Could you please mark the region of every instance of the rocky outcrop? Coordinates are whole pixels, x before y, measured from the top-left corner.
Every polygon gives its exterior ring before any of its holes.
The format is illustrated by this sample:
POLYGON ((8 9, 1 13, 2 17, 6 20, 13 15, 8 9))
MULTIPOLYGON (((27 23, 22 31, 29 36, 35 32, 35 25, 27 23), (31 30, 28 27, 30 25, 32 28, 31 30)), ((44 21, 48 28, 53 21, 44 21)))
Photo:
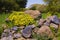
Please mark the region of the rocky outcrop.
POLYGON ((25 28, 24 30, 23 28, 22 35, 23 36, 26 38, 27 38, 31 37, 32 31, 32 29, 36 26, 32 25, 30 25, 26 27, 25 28))
POLYGON ((51 22, 57 24, 59 24, 60 23, 58 17, 55 15, 54 15, 50 17, 51 22))
POLYGON ((37 34, 43 35, 44 34, 48 35, 49 37, 53 37, 54 36, 52 32, 49 27, 44 25, 45 26, 43 26, 38 30, 37 34))
POLYGON ((41 14, 38 10, 26 10, 25 13, 30 15, 34 18, 38 18, 36 17, 41 16, 41 14))

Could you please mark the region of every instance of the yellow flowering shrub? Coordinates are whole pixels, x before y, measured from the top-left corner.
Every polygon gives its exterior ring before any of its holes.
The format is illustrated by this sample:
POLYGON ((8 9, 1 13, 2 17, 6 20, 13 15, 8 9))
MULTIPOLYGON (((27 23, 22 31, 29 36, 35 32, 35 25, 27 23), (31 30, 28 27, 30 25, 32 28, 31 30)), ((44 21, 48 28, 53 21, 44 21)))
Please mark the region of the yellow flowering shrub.
POLYGON ((34 19, 28 14, 23 13, 25 12, 14 12, 8 17, 11 22, 15 25, 26 25, 33 24, 35 22, 34 19))

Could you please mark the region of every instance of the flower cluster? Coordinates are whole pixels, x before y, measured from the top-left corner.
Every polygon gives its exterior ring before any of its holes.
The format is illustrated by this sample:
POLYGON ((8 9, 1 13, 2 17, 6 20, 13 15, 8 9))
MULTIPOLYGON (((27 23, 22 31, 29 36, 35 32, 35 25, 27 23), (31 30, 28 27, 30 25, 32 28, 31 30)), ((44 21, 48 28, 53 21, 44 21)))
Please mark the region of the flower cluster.
POLYGON ((28 14, 23 13, 25 12, 14 12, 8 17, 11 22, 15 25, 26 25, 33 24, 35 22, 34 19, 28 14))

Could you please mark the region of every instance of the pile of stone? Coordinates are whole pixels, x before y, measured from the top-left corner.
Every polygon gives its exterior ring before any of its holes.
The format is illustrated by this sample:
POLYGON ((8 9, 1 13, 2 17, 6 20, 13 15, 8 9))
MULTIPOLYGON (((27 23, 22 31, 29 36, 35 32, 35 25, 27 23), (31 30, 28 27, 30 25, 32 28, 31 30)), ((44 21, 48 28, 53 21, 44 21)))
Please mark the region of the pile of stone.
MULTIPOLYGON (((5 28, 4 31, 1 36, 1 40, 38 40, 36 39, 32 39, 32 32, 33 32, 39 35, 39 36, 44 34, 48 35, 48 37, 54 38, 55 35, 53 34, 51 29, 49 28, 52 27, 55 29, 56 33, 58 29, 60 24, 60 20, 56 15, 52 15, 54 16, 51 16, 45 19, 40 18, 38 21, 37 19, 38 27, 34 26, 36 25, 31 25, 24 27, 26 26, 19 26, 21 27, 14 26, 14 27, 10 29, 6 29, 6 26, 4 25, 5 28), (19 30, 19 31, 18 32, 18 30, 19 30)), ((27 13, 33 17, 35 19, 36 18, 40 15, 41 17, 41 13, 39 11, 35 10, 28 10, 24 12, 27 13)), ((7 22, 10 20, 6 19, 7 22)))
MULTIPOLYGON (((30 39, 27 39, 31 37, 32 34, 32 31, 35 26, 35 25, 30 25, 24 28, 24 29, 18 31, 18 29, 21 29, 21 27, 14 26, 13 28, 9 29, 5 29, 4 32, 2 33, 2 35, 1 35, 1 40, 30 40, 30 39)), ((31 40, 33 40, 31 39, 31 40)), ((35 39, 34 40, 35 40, 35 39)))

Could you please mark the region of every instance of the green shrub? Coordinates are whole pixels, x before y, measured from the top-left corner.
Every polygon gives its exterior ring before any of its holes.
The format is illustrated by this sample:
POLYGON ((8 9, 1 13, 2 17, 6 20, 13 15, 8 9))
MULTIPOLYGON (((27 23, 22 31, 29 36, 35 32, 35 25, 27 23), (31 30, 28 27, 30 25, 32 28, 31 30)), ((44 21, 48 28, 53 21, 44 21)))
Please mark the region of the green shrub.
POLYGON ((57 37, 57 40, 60 40, 60 37, 57 37))
POLYGON ((57 37, 60 37, 60 29, 59 27, 57 34, 56 33, 57 37))
POLYGON ((50 16, 51 16, 51 13, 49 11, 48 13, 44 13, 42 14, 42 18, 45 19, 50 16))
POLYGON ((59 12, 55 12, 54 15, 57 15, 58 18, 60 18, 60 13, 59 12))
POLYGON ((9 19, 13 24, 14 25, 19 25, 17 26, 23 25, 27 25, 35 23, 35 20, 28 14, 23 13, 25 12, 14 12, 8 17, 9 19))
POLYGON ((56 29, 50 26, 50 28, 52 32, 54 35, 55 37, 56 35, 56 29))

